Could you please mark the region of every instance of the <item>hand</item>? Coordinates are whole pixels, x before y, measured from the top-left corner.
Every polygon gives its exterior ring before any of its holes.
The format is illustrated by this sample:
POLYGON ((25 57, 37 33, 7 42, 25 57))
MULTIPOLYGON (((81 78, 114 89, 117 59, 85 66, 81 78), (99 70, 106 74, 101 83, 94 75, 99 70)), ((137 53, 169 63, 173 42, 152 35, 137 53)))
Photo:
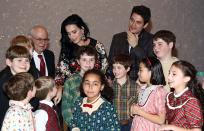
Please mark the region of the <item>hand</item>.
POLYGON ((139 38, 137 33, 136 35, 132 33, 129 31, 127 31, 127 39, 130 46, 134 48, 135 47, 138 45, 138 42, 139 38))
POLYGON ((61 101, 62 93, 62 86, 58 86, 57 89, 57 93, 53 100, 54 100, 54 104, 56 105, 61 101))
POLYGON ((166 131, 171 130, 172 131, 177 130, 174 128, 177 128, 173 125, 161 125, 161 126, 159 130, 160 131, 166 131))
POLYGON ((130 110, 131 116, 138 115, 140 115, 141 116, 144 111, 143 110, 143 109, 136 104, 134 104, 136 103, 132 104, 130 110))

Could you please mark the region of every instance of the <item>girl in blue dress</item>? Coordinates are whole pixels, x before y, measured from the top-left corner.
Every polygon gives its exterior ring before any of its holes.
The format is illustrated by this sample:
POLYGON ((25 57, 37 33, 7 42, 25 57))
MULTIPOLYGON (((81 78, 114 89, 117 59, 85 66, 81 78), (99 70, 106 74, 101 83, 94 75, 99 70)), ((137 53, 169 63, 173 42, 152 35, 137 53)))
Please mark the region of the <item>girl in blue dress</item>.
POLYGON ((106 84, 105 78, 104 74, 97 70, 92 69, 86 72, 83 77, 80 89, 82 94, 83 94, 87 97, 82 98, 81 96, 77 101, 76 99, 75 106, 73 112, 73 118, 71 121, 70 125, 72 130, 89 131, 120 131, 120 128, 117 115, 115 110, 112 104, 102 97, 104 93, 103 89, 106 84))

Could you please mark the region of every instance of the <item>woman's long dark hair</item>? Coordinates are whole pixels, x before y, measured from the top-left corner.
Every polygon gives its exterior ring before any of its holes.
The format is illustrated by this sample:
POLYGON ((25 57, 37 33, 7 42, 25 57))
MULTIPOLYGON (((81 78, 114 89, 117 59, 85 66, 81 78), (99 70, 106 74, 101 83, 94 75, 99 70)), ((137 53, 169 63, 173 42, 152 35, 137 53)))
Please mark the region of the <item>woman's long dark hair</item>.
POLYGON ((76 47, 77 49, 76 45, 71 42, 68 36, 68 34, 66 30, 66 26, 68 25, 72 25, 73 24, 80 28, 80 29, 84 29, 84 34, 86 39, 90 34, 89 29, 87 25, 80 16, 76 14, 73 14, 69 16, 62 22, 61 27, 61 40, 60 38, 61 45, 61 49, 60 58, 59 58, 60 60, 64 58, 68 59, 68 60, 74 57, 75 53, 74 55, 73 50, 75 50, 76 47))
POLYGON ((101 96, 107 100, 112 103, 113 95, 113 90, 110 86, 109 88, 105 77, 105 76, 100 70, 92 69, 87 71, 86 71, 82 79, 82 81, 80 87, 80 92, 82 97, 85 97, 86 96, 83 90, 83 84, 87 75, 91 74, 95 74, 95 75, 99 76, 99 78, 102 86, 103 84, 104 86, 104 88, 101 92, 101 96))
MULTIPOLYGON (((203 93, 202 95, 202 90, 203 90, 197 79, 197 75, 196 77, 197 72, 196 68, 190 63, 186 61, 182 60, 178 61, 177 61, 172 64, 172 66, 174 66, 178 68, 183 72, 184 76, 186 76, 190 77, 190 81, 188 82, 186 86, 192 91, 193 95, 199 99, 201 101, 204 101, 200 98, 203 98, 200 96, 204 95, 203 93)), ((200 102, 202 103, 204 102, 200 102)))

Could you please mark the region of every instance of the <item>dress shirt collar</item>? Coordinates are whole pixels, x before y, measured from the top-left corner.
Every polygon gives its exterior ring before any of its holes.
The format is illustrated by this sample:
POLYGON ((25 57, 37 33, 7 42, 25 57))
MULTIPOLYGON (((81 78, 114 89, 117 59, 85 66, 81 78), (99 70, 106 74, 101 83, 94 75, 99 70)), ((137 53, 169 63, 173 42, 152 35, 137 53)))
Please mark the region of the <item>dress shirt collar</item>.
POLYGON ((40 103, 48 105, 51 107, 55 106, 53 105, 55 104, 51 101, 47 100, 41 100, 40 103))

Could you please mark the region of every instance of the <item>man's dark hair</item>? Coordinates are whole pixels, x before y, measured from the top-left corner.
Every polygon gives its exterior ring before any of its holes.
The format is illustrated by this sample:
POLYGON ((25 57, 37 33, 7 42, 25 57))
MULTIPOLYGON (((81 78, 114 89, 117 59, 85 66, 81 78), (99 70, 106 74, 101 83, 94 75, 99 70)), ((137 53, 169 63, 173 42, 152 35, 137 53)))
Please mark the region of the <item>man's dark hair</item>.
POLYGON ((132 10, 131 15, 131 17, 133 13, 139 14, 143 19, 144 20, 144 24, 148 23, 149 22, 151 17, 151 13, 150 8, 147 7, 143 5, 139 5, 141 6, 134 6, 132 10))

